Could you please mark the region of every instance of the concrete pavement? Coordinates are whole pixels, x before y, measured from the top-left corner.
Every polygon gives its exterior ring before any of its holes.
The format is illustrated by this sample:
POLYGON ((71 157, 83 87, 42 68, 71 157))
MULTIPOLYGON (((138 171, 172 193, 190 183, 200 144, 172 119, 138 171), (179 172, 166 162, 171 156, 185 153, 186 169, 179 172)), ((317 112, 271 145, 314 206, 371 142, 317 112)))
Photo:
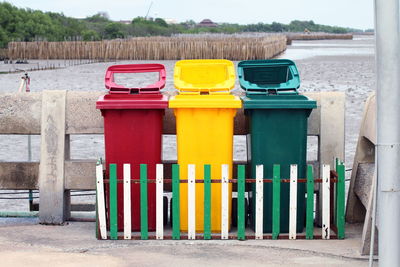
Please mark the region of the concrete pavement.
POLYGON ((94 223, 80 222, 71 222, 63 226, 51 226, 39 225, 36 218, 22 219, 0 218, 0 266, 7 266, 108 266, 202 266, 206 265, 213 266, 345 266, 368 266, 367 258, 359 256, 360 234, 360 225, 351 225, 347 227, 347 240, 250 240, 246 241, 226 240, 222 241, 218 240, 206 241, 201 240, 191 241, 154 240, 142 241, 124 240, 114 241, 108 240, 98 241, 94 235, 94 223))

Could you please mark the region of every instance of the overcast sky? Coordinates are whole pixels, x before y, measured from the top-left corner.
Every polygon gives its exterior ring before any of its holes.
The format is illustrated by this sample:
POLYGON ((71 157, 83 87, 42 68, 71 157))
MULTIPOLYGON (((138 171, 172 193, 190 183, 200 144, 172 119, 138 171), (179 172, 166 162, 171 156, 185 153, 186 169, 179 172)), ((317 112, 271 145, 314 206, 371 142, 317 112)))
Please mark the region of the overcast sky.
POLYGON ((363 29, 373 28, 373 0, 195 0, 116 0, 112 1, 108 0, 9 0, 9 2, 19 7, 26 7, 46 11, 61 12, 70 17, 83 18, 92 15, 100 11, 106 11, 112 20, 129 20, 138 16, 145 16, 150 5, 153 1, 149 16, 175 19, 179 22, 191 19, 198 22, 207 17, 216 22, 226 22, 244 24, 263 22, 268 23, 275 22, 287 23, 293 20, 313 20, 315 23, 363 29))

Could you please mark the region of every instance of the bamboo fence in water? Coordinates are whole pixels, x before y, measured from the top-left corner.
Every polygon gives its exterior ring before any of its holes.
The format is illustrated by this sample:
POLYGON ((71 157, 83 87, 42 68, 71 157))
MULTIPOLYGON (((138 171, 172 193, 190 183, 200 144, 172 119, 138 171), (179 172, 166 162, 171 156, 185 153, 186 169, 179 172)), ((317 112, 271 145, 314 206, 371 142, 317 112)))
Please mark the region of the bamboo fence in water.
POLYGON ((12 59, 82 59, 105 60, 168 60, 191 59, 209 59, 216 58, 234 60, 266 59, 271 58, 283 52, 286 48, 286 35, 275 35, 259 37, 242 36, 234 35, 202 35, 197 37, 191 36, 155 37, 140 37, 128 39, 123 39, 96 41, 89 42, 79 41, 55 42, 12 42, 8 44, 8 56, 12 59))
POLYGON ((329 40, 340 39, 349 40, 353 39, 353 34, 336 34, 320 32, 312 32, 308 33, 286 33, 288 44, 291 44, 292 40, 329 40))

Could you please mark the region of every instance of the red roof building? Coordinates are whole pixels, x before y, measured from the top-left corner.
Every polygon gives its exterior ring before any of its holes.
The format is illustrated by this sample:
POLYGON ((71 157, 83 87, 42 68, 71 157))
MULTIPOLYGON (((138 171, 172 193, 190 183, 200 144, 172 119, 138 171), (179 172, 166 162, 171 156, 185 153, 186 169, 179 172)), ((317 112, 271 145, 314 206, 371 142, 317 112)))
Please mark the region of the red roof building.
POLYGON ((199 27, 217 27, 218 25, 210 20, 211 19, 206 19, 202 20, 199 24, 196 25, 199 27))

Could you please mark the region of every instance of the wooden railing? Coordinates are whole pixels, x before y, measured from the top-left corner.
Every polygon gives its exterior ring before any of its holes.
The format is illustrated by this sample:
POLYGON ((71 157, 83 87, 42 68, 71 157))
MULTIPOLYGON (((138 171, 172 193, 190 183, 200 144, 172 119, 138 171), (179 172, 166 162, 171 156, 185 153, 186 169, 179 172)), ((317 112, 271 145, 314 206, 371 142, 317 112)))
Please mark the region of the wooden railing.
MULTIPOLYGON (((22 135, 41 134, 41 149, 40 164, 36 162, 0 162, 0 189, 20 190, 33 189, 40 189, 40 207, 39 218, 42 223, 53 224, 60 224, 69 218, 70 208, 68 190, 75 190, 96 189, 96 160, 70 160, 69 136, 77 134, 103 134, 103 119, 100 113, 95 107, 95 101, 105 92, 84 92, 51 90, 41 92, 0 94, 0 134, 17 134, 22 135)), ((332 164, 334 158, 344 158, 344 113, 345 97, 343 92, 319 92, 304 94, 317 101, 317 107, 310 115, 308 126, 308 136, 318 136, 318 159, 308 163, 313 165, 315 173, 321 174, 322 164, 332 164)), ((163 134, 176 134, 175 125, 175 119, 172 110, 167 109, 164 118, 163 134)), ((243 110, 239 110, 235 118, 234 135, 243 135, 248 134, 243 110)), ((174 162, 164 161, 167 174, 174 162)), ((238 163, 242 164, 247 162, 234 162, 234 170, 238 163)))

